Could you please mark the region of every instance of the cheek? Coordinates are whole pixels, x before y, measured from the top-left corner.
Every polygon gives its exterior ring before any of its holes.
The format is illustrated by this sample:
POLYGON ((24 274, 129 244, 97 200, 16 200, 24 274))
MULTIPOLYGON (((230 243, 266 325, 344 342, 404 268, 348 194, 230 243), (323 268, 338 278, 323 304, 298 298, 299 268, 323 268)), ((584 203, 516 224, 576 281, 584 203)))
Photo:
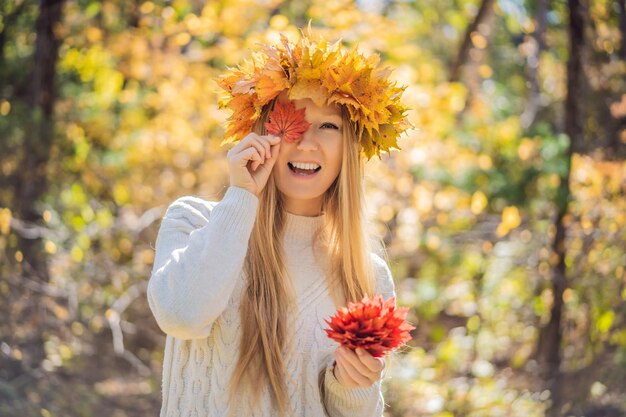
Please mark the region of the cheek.
POLYGON ((336 145, 334 150, 333 148, 332 156, 333 154, 333 160, 332 165, 334 169, 334 172, 338 174, 341 169, 343 152, 342 144, 340 142, 337 147, 336 145))

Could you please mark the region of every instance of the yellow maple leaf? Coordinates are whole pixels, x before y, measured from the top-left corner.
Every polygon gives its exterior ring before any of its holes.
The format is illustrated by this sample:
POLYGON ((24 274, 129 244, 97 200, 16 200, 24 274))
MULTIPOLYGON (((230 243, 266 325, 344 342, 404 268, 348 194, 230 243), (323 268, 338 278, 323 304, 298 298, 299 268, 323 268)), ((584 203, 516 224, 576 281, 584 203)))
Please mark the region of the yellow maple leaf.
POLYGON ((309 98, 318 106, 322 107, 322 106, 326 105, 328 92, 322 85, 320 80, 314 78, 312 79, 298 79, 289 92, 289 99, 293 100, 309 98))

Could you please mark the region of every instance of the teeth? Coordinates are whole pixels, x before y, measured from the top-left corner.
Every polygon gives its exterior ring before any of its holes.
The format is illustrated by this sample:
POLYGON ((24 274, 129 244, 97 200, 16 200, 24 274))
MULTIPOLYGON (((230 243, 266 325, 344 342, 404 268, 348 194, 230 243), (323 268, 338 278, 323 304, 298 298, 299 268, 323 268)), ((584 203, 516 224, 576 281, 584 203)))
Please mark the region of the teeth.
POLYGON ((293 166, 301 169, 312 170, 316 169, 320 167, 320 165, 316 164, 305 163, 295 162, 291 162, 291 163, 293 166))

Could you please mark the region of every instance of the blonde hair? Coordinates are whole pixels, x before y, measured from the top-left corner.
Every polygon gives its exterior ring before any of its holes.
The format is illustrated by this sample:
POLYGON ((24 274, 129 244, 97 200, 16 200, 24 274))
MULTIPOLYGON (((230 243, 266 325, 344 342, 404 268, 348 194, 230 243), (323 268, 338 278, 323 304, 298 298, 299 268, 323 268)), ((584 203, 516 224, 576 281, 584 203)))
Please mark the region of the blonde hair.
MULTIPOLYGON (((281 243, 284 223, 283 198, 277 187, 272 173, 259 197, 260 202, 244 265, 246 284, 241 298, 240 311, 242 328, 239 357, 230 382, 229 392, 231 416, 238 398, 242 398, 240 388, 252 396, 253 403, 257 404, 262 388, 269 388, 272 401, 281 416, 292 413, 286 381, 285 354, 291 350, 291 342, 294 338, 293 329, 288 329, 288 319, 295 310, 294 295, 290 279, 285 268, 285 257, 281 243)), ((359 145, 355 130, 346 110, 342 105, 343 135, 343 150, 342 165, 339 175, 323 196, 322 209, 325 214, 325 223, 313 237, 313 247, 327 257, 326 276, 335 305, 344 305, 349 301, 359 301, 365 294, 372 295, 375 289, 375 274, 370 255, 371 243, 366 229, 363 172, 364 159, 359 153, 359 145), (333 282, 337 276, 342 294, 333 282)), ((265 134, 264 124, 274 101, 265 106, 253 129, 258 134, 265 134)))

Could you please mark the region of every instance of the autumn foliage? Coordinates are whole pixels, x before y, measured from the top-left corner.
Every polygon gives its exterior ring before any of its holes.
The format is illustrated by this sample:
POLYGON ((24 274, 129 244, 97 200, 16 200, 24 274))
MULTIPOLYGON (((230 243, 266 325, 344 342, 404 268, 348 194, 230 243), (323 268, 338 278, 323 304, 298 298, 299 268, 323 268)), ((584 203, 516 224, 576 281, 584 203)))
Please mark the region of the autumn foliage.
POLYGON ((367 2, 313 0, 306 2, 95 0, 70 1, 0 0, 0 416, 158 416, 164 339, 149 310, 144 293, 154 260, 154 242, 165 206, 184 194, 219 200, 227 187, 226 146, 249 133, 263 106, 290 85, 293 101, 308 96, 318 102, 330 97, 370 132, 367 153, 399 148, 364 165, 365 197, 372 228, 385 241, 399 304, 412 308, 407 316, 420 318, 407 350, 399 349, 387 368, 389 378, 384 380, 389 417, 417 416, 430 417, 473 416, 544 417, 554 399, 546 382, 559 380, 563 415, 624 415, 626 339, 626 192, 626 129, 626 37, 620 25, 626 13, 617 1, 583 2, 582 11, 568 9, 579 2, 425 0, 417 2, 367 2), (307 47, 286 50, 281 34, 297 45, 302 24, 311 19, 316 32, 363 52, 380 54, 381 71, 370 71, 372 62, 333 55, 334 45, 326 45, 327 61, 307 47), (387 79, 405 87, 401 101, 378 76, 386 66, 394 69, 387 79), (257 44, 278 45, 277 59, 252 54, 257 44), (284 73, 281 58, 299 60, 296 72, 284 73), (246 59, 240 73, 216 83, 217 78, 246 59), (327 71, 326 62, 349 62, 353 69, 327 71), (553 361, 559 373, 547 375, 541 357, 553 361), (53 63, 52 35, 59 39, 58 60, 53 63), (404 117, 414 128, 399 136, 404 117), (219 106, 224 87, 233 94, 219 106), (370 93, 390 94, 377 102, 370 93), (568 119, 579 131, 565 130, 568 119), (585 18, 571 27, 569 18, 585 18))
POLYGON ((297 110, 293 101, 288 101, 277 100, 272 111, 269 116, 269 122, 264 123, 268 133, 273 135, 277 135, 288 142, 295 142, 301 138, 304 133, 309 128, 311 124, 305 120, 305 107, 297 110))
POLYGON ((331 105, 343 105, 355 125, 360 142, 362 154, 369 159, 383 151, 388 152, 393 148, 400 149, 397 140, 399 135, 407 131, 412 125, 405 114, 409 109, 400 98, 407 86, 398 87, 391 74, 391 68, 379 66, 380 56, 375 53, 365 56, 355 48, 349 51, 343 48, 340 39, 330 45, 327 39, 314 37, 310 32, 302 33, 297 42, 292 43, 285 34, 280 34, 280 45, 262 44, 262 49, 236 68, 230 69, 217 80, 217 84, 227 93, 219 102, 220 107, 230 109, 232 113, 228 120, 223 144, 240 140, 250 131, 263 106, 287 88, 289 100, 309 98, 318 106, 331 105))
POLYGON ((409 309, 405 307, 396 307, 395 296, 384 301, 382 295, 378 294, 371 299, 367 294, 359 303, 348 302, 348 307, 342 307, 329 320, 324 320, 331 328, 325 330, 328 336, 342 345, 354 349, 358 347, 363 348, 375 357, 381 357, 387 352, 395 349, 411 339, 409 331, 417 328, 404 320, 409 309))

